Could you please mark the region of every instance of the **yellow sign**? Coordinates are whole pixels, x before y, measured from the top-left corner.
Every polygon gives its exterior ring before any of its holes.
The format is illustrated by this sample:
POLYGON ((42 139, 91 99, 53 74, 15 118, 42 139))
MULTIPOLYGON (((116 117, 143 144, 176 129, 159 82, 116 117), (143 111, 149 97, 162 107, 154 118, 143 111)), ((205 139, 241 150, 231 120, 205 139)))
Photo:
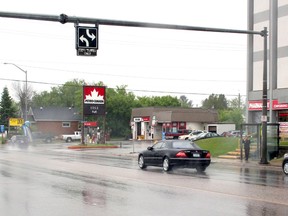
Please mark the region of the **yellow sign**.
POLYGON ((22 118, 10 118, 9 121, 9 125, 12 126, 22 126, 24 123, 24 119, 22 118))

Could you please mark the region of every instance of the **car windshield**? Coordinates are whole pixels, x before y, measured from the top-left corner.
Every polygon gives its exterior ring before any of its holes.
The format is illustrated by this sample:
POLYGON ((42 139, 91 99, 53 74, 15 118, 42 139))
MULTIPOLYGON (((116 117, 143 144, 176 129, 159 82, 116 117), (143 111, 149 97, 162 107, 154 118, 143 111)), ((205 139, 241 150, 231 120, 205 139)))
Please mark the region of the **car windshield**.
POLYGON ((185 149, 190 148, 195 149, 199 149, 201 148, 194 143, 190 142, 173 142, 172 144, 172 148, 181 149, 185 149))

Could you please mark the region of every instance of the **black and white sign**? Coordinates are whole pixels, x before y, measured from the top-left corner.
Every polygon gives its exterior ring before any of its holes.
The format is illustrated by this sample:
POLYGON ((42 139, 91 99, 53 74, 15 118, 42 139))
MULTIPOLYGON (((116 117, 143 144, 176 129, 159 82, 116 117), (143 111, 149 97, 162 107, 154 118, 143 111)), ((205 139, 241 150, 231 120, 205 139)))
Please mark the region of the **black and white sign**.
POLYGON ((97 51, 98 47, 98 27, 97 27, 77 26, 76 37, 76 43, 77 55, 88 56, 96 56, 97 51))

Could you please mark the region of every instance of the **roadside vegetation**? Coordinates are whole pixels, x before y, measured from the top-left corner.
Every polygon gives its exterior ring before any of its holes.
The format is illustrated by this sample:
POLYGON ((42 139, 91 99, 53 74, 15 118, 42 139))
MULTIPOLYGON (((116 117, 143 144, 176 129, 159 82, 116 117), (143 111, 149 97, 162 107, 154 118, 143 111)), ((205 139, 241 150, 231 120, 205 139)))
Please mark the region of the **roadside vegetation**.
POLYGON ((220 156, 220 155, 224 155, 231 151, 235 151, 236 147, 237 149, 239 145, 239 138, 229 137, 219 137, 215 138, 212 138, 195 141, 196 144, 202 148, 210 151, 211 154, 213 158, 220 156))
MULTIPOLYGON (((216 158, 221 155, 224 155, 231 151, 235 151, 239 146, 240 142, 239 144, 240 139, 239 138, 231 137, 218 137, 216 138, 212 138, 195 141, 196 144, 202 148, 210 151, 212 158, 216 158)), ((270 163, 281 165, 281 164, 283 160, 283 156, 280 156, 279 158, 271 160, 270 163)), ((287 141, 280 142, 279 146, 288 146, 288 141, 287 141)))

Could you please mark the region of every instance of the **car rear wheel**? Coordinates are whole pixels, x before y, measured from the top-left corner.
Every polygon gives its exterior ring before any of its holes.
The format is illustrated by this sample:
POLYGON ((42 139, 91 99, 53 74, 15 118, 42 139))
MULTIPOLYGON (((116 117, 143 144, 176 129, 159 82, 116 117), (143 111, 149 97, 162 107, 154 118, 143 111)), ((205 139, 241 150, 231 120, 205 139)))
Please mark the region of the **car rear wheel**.
POLYGON ((166 156, 163 160, 163 171, 168 172, 166 171, 170 171, 172 167, 171 167, 169 158, 167 157, 166 156))
POLYGON ((45 141, 45 143, 51 143, 52 141, 52 139, 50 138, 46 138, 45 141))
POLYGON ((138 166, 142 169, 146 168, 147 167, 145 163, 145 161, 143 155, 140 155, 138 158, 138 166))
POLYGON ((68 143, 72 142, 72 138, 70 137, 69 136, 66 140, 67 144, 68 143))
POLYGON ((282 169, 283 167, 283 171, 287 176, 288 174, 288 160, 284 161, 283 164, 282 169))
POLYGON ((197 166, 196 168, 197 172, 204 172, 206 169, 206 167, 204 166, 197 166))

